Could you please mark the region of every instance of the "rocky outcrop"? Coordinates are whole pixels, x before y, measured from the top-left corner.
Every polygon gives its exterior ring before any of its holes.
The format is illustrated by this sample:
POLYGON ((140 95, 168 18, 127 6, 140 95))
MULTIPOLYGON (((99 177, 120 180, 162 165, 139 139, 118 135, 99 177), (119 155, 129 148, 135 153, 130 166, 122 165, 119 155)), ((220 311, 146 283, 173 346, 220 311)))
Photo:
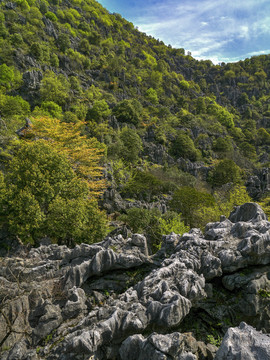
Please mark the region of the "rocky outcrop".
POLYGON ((195 338, 189 333, 183 334, 174 331, 174 333, 166 335, 154 333, 145 339, 142 335, 134 335, 127 338, 122 344, 119 350, 120 355, 122 360, 147 360, 151 359, 158 360, 176 359, 187 360, 195 360, 199 358, 205 358, 209 355, 213 357, 216 352, 217 348, 210 344, 206 345, 201 342, 197 342, 195 338))
MULTIPOLYGON (((113 234, 100 243, 90 245, 82 244, 70 250, 67 246, 50 245, 28 250, 23 248, 19 253, 2 258, 0 270, 0 294, 1 298, 0 329, 1 359, 59 359, 63 360, 106 359, 157 359, 213 359, 222 338, 230 326, 238 326, 242 320, 265 333, 270 333, 270 309, 269 305, 270 287, 270 222, 257 204, 249 203, 235 209, 228 219, 222 217, 220 222, 208 224, 204 235, 199 229, 194 229, 182 236, 173 233, 163 237, 162 247, 156 254, 149 256, 145 237, 138 234, 113 234)), ((228 340, 226 335, 222 346, 215 359, 223 359, 220 354, 226 354, 225 345, 235 341, 235 349, 238 349, 237 337, 228 340)), ((249 350, 256 357, 257 345, 249 350)), ((267 335, 262 335, 269 347, 267 335)))
POLYGON ((37 70, 29 70, 31 71, 27 71, 23 74, 23 78, 24 86, 25 91, 38 91, 40 88, 40 84, 43 77, 42 72, 37 70))
POLYGON ((259 332, 255 329, 243 322, 236 328, 229 328, 218 351, 216 355, 215 360, 221 360, 240 359, 238 360, 252 359, 265 360, 270 359, 270 337, 259 332))
POLYGON ((181 158, 177 159, 177 165, 181 171, 187 172, 195 177, 201 177, 202 179, 206 181, 208 177, 209 171, 211 171, 211 167, 207 166, 202 162, 192 162, 188 159, 181 158))
POLYGON ((264 168, 258 171, 254 175, 249 177, 246 183, 247 190, 250 196, 254 199, 258 200, 266 193, 270 190, 270 175, 269 168, 264 168))

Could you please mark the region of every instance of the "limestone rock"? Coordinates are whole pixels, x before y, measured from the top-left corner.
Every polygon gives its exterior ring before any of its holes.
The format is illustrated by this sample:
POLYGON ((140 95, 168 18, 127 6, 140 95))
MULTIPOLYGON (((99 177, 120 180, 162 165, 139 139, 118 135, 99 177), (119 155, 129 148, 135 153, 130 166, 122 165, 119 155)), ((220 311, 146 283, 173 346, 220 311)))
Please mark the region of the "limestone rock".
POLYGON ((243 322, 236 328, 229 328, 216 355, 215 360, 228 360, 232 359, 239 360, 255 359, 264 360, 268 360, 270 357, 270 337, 266 335, 260 333, 250 326, 243 322))
POLYGON ((2 343, 3 359, 21 359, 35 359, 39 347, 38 357, 48 360, 85 360, 92 357, 98 360, 131 359, 197 359, 208 360, 214 358, 219 338, 213 338, 211 344, 207 343, 207 336, 212 326, 216 326, 218 336, 223 337, 230 324, 237 326, 243 319, 260 330, 270 333, 270 311, 269 302, 270 280, 270 224, 259 206, 251 202, 235 209, 228 220, 223 216, 220 222, 207 224, 205 235, 197 228, 182 236, 172 233, 163 237, 162 247, 155 255, 149 256, 146 237, 139 234, 131 234, 127 231, 112 233, 100 243, 76 245, 73 249, 55 244, 43 245, 31 249, 22 247, 12 254, 0 259, 0 339, 2 343), (198 324, 202 338, 195 340, 196 328, 194 323, 198 324), (145 338, 141 335, 146 332, 152 334, 145 338))
POLYGON ((243 221, 244 222, 251 221, 255 222, 256 221, 267 220, 267 218, 263 211, 259 205, 255 203, 247 203, 241 206, 237 206, 234 211, 230 214, 229 219, 231 221, 234 223, 243 221))

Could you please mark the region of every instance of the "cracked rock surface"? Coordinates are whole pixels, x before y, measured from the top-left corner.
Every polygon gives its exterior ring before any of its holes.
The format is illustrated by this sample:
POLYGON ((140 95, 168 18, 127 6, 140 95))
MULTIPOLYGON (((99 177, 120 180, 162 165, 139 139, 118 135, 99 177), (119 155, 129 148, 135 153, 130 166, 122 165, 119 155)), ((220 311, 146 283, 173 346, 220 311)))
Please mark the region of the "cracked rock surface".
POLYGON ((228 219, 222 217, 220 222, 207 224, 204 235, 199 229, 194 229, 182 236, 172 234, 164 236, 162 247, 156 254, 149 256, 145 236, 135 233, 129 238, 119 235, 108 237, 102 242, 91 245, 81 244, 72 249, 65 246, 51 245, 30 249, 23 249, 12 255, 0 258, 0 333, 1 359, 16 360, 56 359, 63 360, 109 359, 116 360, 228 359, 247 359, 243 357, 228 357, 225 346, 238 350, 242 332, 254 336, 254 346, 249 348, 250 359, 256 359, 258 351, 264 352, 265 347, 269 349, 270 314, 270 223, 260 207, 253 202, 236 208, 228 219), (241 323, 236 337, 233 331, 241 323), (243 325, 243 320, 250 325, 243 325))

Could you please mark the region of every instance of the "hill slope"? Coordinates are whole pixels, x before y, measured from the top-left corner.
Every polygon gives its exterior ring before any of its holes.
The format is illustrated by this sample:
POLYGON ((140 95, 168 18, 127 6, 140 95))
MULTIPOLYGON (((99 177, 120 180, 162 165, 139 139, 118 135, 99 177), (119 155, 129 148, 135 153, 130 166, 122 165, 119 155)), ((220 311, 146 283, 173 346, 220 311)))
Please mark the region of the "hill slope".
MULTIPOLYGON (((259 56, 232 64, 213 65, 210 61, 196 61, 182 49, 174 49, 157 40, 140 32, 118 14, 111 14, 95 1, 33 1, 19 0, 14 2, 2 1, 0 5, 0 84, 2 171, 8 175, 10 160, 14 154, 10 147, 16 136, 15 131, 23 125, 26 117, 39 118, 46 117, 59 119, 64 123, 81 125, 79 130, 89 138, 95 137, 106 146, 106 156, 103 161, 107 163, 107 189, 100 204, 110 213, 126 212, 129 207, 157 208, 162 212, 147 211, 151 222, 154 217, 160 218, 169 209, 182 213, 186 226, 203 226, 207 221, 214 220, 222 213, 228 214, 232 206, 249 199, 242 185, 250 175, 258 175, 249 180, 250 195, 257 199, 268 189, 268 175, 260 169, 269 165, 270 126, 269 91, 269 56, 259 56), (192 210, 196 215, 196 221, 184 204, 183 196, 197 204, 192 210)), ((123 219, 135 230, 145 230, 149 223, 142 228, 132 223, 132 218, 147 215, 137 213, 123 219)), ((178 215, 174 213, 162 219, 169 227, 166 231, 172 230, 178 215)), ((47 209, 42 209, 42 216, 47 216, 47 209)))

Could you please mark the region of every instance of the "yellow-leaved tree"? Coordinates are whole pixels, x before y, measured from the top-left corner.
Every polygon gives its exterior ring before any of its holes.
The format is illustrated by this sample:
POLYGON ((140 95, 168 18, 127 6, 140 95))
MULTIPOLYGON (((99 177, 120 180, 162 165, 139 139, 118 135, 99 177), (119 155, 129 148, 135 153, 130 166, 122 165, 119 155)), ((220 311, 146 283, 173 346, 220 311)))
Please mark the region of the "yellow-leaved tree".
POLYGON ((105 145, 100 143, 96 138, 88 138, 80 133, 84 124, 83 122, 71 123, 66 123, 54 118, 44 117, 40 117, 38 118, 32 118, 32 126, 28 133, 31 134, 36 138, 46 139, 51 146, 60 154, 66 156, 77 176, 87 181, 92 196, 97 196, 105 189, 105 182, 102 173, 102 169, 100 163, 105 151, 105 145))
POLYGON ((8 165, 5 175, 0 173, 0 187, 1 191, 0 202, 0 224, 8 229, 10 233, 17 236, 25 243, 34 243, 45 236, 61 244, 72 244, 84 242, 89 243, 100 241, 107 232, 107 221, 106 214, 98 208, 98 198, 105 186, 100 164, 105 148, 95 139, 89 139, 81 134, 79 125, 74 125, 63 123, 56 119, 44 118, 33 119, 33 124, 25 130, 25 135, 14 148, 13 156, 8 165))

